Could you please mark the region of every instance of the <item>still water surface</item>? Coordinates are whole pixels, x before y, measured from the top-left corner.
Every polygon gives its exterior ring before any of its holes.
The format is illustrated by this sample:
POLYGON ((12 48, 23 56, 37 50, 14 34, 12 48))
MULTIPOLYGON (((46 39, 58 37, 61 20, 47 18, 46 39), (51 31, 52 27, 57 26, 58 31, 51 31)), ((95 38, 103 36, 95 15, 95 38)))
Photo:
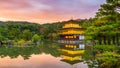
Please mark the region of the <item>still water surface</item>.
POLYGON ((78 62, 74 64, 66 63, 68 62, 60 61, 64 58, 62 56, 61 58, 60 45, 53 43, 51 44, 44 44, 39 46, 25 47, 1 47, 0 50, 0 68, 88 68, 87 64, 85 64, 82 62, 78 62))

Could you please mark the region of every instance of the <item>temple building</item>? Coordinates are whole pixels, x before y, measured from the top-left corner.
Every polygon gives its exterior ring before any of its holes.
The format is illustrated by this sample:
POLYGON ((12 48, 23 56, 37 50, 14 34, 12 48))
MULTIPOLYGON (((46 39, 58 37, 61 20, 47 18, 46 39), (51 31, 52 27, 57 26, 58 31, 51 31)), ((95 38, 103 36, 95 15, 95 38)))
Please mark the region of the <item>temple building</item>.
POLYGON ((85 50, 84 51, 85 46, 77 44, 62 44, 60 47, 60 49, 61 59, 62 57, 61 61, 65 62, 71 65, 74 65, 75 64, 83 61, 82 56, 83 55, 85 50))
POLYGON ((62 41, 66 42, 64 41, 68 42, 67 41, 71 42, 72 40, 72 42, 75 41, 80 41, 84 40, 84 31, 85 29, 81 27, 77 21, 70 20, 70 21, 64 23, 63 27, 59 30, 59 41, 64 42, 62 41))

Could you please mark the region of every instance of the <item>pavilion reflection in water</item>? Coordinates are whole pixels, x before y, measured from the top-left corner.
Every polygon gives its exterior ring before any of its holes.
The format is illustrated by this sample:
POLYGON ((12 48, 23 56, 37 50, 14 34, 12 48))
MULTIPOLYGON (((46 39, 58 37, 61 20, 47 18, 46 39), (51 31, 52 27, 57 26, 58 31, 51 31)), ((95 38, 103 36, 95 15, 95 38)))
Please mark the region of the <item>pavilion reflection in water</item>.
POLYGON ((73 43, 69 44, 61 44, 60 47, 60 52, 62 60, 61 61, 68 63, 72 65, 74 65, 75 64, 83 61, 82 56, 83 55, 85 50, 84 51, 85 47, 84 43, 76 44, 71 44, 73 43))

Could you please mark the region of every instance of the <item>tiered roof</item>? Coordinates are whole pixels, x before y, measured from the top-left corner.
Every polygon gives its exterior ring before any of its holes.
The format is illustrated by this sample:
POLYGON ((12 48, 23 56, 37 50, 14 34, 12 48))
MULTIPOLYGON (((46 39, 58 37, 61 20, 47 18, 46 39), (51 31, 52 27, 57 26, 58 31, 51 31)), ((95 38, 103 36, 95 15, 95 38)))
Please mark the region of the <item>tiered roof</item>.
POLYGON ((67 34, 83 34, 84 32, 84 28, 82 28, 79 24, 79 22, 71 20, 67 22, 64 22, 64 27, 63 25, 62 30, 61 28, 59 34, 64 34, 62 35, 67 34))

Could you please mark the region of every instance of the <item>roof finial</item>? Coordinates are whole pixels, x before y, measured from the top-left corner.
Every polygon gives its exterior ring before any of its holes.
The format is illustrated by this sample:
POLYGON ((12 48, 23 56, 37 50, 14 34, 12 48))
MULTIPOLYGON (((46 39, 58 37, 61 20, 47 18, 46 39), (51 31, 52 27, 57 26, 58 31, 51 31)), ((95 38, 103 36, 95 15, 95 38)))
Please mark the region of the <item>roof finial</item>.
POLYGON ((73 20, 73 17, 71 17, 71 20, 73 20))
POLYGON ((72 16, 70 20, 71 21, 73 21, 74 20, 72 16))

